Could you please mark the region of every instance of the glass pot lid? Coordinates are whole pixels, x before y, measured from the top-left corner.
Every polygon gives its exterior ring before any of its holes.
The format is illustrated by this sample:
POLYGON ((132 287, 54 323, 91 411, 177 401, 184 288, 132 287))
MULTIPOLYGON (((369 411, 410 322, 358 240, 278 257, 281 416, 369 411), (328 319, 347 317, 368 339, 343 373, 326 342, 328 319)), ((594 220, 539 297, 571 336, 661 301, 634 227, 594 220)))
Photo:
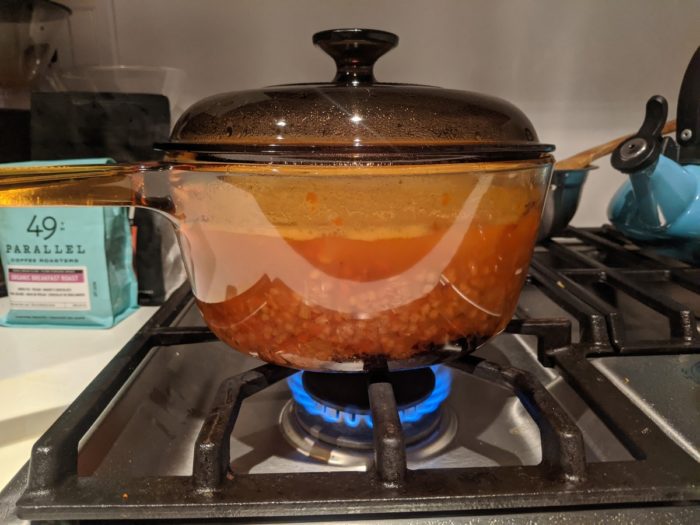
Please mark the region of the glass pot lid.
POLYGON ((397 45, 399 37, 389 32, 365 29, 337 29, 315 33, 312 41, 335 60, 337 71, 332 82, 281 85, 254 90, 226 93, 207 98, 191 106, 176 123, 169 143, 156 145, 161 149, 201 160, 246 161, 304 160, 312 162, 330 162, 362 159, 394 162, 489 161, 537 159, 548 155, 555 147, 540 143, 531 122, 518 108, 503 100, 477 93, 420 85, 378 82, 374 77, 373 68, 376 60, 397 45))

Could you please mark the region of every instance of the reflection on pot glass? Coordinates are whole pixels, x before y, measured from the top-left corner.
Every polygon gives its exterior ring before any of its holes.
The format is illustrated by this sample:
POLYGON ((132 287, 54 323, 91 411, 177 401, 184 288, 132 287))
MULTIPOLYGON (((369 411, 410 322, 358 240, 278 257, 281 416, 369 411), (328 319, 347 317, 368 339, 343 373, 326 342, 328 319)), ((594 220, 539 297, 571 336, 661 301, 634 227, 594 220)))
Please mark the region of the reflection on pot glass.
POLYGON ((307 369, 361 370, 364 362, 375 360, 428 362, 440 359, 431 351, 457 339, 466 339, 475 346, 503 329, 511 317, 526 273, 539 220, 546 179, 546 168, 495 172, 463 173, 447 170, 387 172, 365 177, 341 173, 305 174, 284 177, 247 173, 218 175, 188 172, 172 180, 175 207, 180 215, 180 235, 199 306, 212 330, 229 345, 273 363, 307 369))

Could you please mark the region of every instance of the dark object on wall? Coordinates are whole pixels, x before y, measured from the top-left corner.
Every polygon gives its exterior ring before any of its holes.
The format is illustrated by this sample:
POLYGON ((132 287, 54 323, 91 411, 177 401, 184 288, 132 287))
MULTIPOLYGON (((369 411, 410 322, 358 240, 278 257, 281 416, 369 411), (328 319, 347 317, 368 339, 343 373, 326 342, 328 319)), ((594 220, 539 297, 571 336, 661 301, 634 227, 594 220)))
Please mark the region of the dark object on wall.
POLYGON ((111 156, 117 161, 128 162, 159 159, 161 154, 153 150, 153 143, 169 135, 170 115, 168 99, 163 95, 108 93, 71 92, 50 93, 38 92, 32 94, 31 107, 31 155, 33 160, 111 156))
POLYGON ((29 160, 30 156, 30 112, 27 110, 15 109, 0 109, 0 163, 11 162, 19 162, 29 160))

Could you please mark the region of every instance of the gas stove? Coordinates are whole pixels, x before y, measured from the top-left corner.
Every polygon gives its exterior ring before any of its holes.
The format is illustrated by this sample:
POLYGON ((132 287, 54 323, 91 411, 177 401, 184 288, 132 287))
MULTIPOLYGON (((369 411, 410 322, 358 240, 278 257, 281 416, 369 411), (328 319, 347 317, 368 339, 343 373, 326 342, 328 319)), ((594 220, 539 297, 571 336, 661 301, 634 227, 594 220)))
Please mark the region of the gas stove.
POLYGON ((31 460, 1 495, 11 520, 267 520, 289 522, 372 520, 382 523, 522 523, 549 520, 700 523, 700 336, 695 316, 700 310, 700 269, 642 250, 608 227, 595 229, 568 229, 564 235, 537 247, 516 317, 501 334, 475 352, 443 365, 396 374, 377 369, 367 374, 334 375, 306 373, 262 363, 220 344, 205 326, 186 286, 178 290, 36 443, 31 460))

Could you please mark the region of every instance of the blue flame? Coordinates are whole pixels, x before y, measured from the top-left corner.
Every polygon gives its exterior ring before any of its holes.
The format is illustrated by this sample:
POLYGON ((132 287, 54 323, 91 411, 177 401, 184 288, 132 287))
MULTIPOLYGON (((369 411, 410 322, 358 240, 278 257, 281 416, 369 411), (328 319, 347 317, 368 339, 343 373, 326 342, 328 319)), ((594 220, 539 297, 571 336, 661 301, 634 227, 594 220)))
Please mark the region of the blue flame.
MULTIPOLYGON (((304 388, 302 378, 302 372, 289 376, 287 381, 294 400, 310 414, 314 416, 319 416, 328 423, 346 425, 351 428, 356 428, 362 424, 372 429, 373 424, 371 415, 357 413, 352 411, 350 406, 347 411, 333 408, 322 404, 313 399, 304 388)), ((435 386, 429 397, 414 406, 399 410, 399 416, 401 423, 416 423, 425 416, 436 411, 448 396, 451 388, 451 374, 446 367, 436 365, 431 368, 435 375, 435 386)))

